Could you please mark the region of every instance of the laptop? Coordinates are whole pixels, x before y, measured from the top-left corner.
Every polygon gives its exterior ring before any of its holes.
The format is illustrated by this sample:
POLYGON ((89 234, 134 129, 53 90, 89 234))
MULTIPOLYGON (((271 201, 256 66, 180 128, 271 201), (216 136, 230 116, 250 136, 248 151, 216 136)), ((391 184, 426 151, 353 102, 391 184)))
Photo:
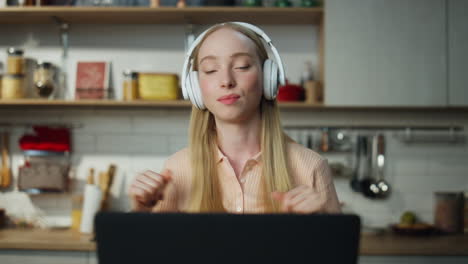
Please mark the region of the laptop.
POLYGON ((247 263, 290 264, 306 263, 335 264, 356 264, 359 249, 360 227, 360 218, 355 215, 337 215, 315 214, 308 215, 286 214, 249 214, 245 215, 231 214, 134 213, 105 212, 96 214, 95 227, 99 264, 127 263, 132 264, 162 263, 191 264, 195 263, 212 264, 243 264, 247 263))

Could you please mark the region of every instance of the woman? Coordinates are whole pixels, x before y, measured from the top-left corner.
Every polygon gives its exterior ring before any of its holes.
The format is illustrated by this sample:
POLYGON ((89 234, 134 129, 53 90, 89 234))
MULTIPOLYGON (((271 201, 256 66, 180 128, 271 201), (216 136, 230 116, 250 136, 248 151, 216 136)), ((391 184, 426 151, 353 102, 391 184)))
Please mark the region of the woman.
POLYGON ((238 23, 224 23, 211 28, 203 34, 193 52, 193 66, 196 88, 200 87, 201 97, 195 102, 193 92, 189 91, 195 104, 192 108, 189 136, 189 147, 174 154, 166 161, 164 170, 160 173, 149 171, 137 175, 129 190, 134 211, 261 213, 285 212, 296 213, 340 213, 338 200, 327 161, 315 152, 294 142, 284 134, 280 121, 277 104, 275 100, 276 90, 272 100, 266 100, 266 93, 270 92, 264 88, 264 83, 272 80, 263 77, 268 57, 267 52, 261 41, 261 35, 238 23))

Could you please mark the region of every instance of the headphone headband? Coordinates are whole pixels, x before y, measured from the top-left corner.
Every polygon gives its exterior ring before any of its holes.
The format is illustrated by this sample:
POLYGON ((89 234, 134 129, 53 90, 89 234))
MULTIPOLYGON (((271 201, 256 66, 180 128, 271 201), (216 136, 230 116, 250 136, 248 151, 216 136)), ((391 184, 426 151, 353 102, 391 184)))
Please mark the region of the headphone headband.
POLYGON ((188 99, 194 97, 193 91, 188 91, 191 89, 187 89, 187 85, 186 82, 193 67, 193 52, 202 40, 207 33, 214 27, 221 26, 227 24, 234 24, 248 29, 252 31, 262 38, 265 42, 270 49, 273 55, 275 61, 278 67, 279 76, 278 80, 280 85, 285 85, 285 78, 284 67, 280 56, 277 50, 273 44, 271 39, 261 29, 254 25, 248 23, 242 22, 226 22, 212 26, 201 33, 194 41, 189 47, 185 56, 184 63, 182 71, 182 76, 181 80, 182 90, 184 99, 188 99))

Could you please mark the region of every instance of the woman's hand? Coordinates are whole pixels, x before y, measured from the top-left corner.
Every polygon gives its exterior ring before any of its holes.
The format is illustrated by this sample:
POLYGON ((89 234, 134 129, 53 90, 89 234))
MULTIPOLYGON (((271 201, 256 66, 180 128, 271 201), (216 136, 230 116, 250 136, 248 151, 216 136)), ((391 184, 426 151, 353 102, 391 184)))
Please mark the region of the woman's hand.
POLYGON ((326 201, 326 197, 322 194, 318 193, 311 187, 302 185, 295 188, 287 192, 273 192, 272 197, 280 203, 280 212, 296 213, 300 213, 305 214, 318 212, 323 211, 326 201))
POLYGON ((156 205, 159 200, 163 200, 163 196, 164 190, 169 182, 172 180, 172 174, 170 170, 166 169, 160 173, 161 174, 148 170, 143 173, 138 174, 129 189, 129 195, 131 199, 132 203, 132 210, 136 211, 145 212, 149 212, 156 205))

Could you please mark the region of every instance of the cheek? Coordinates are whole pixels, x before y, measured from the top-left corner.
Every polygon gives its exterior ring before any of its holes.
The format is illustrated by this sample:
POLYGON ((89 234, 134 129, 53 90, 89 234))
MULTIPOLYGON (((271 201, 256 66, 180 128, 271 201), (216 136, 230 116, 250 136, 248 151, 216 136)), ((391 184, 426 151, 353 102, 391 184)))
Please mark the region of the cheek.
POLYGON ((262 91, 263 89, 261 72, 257 73, 252 73, 245 76, 244 81, 245 87, 248 87, 248 91, 254 93, 262 93, 262 91))

